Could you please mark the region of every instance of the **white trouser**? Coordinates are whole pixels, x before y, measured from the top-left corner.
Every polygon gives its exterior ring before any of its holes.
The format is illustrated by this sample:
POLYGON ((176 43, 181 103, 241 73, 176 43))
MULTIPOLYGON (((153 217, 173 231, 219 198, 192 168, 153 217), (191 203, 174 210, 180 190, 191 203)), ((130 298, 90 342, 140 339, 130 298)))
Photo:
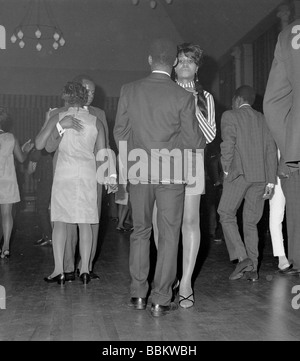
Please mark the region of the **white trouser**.
POLYGON ((284 218, 286 201, 281 186, 281 182, 279 178, 277 178, 278 184, 275 185, 273 197, 270 199, 269 204, 270 211, 269 214, 269 226, 272 244, 273 250, 274 257, 285 256, 284 242, 283 238, 282 227, 282 223, 284 218))

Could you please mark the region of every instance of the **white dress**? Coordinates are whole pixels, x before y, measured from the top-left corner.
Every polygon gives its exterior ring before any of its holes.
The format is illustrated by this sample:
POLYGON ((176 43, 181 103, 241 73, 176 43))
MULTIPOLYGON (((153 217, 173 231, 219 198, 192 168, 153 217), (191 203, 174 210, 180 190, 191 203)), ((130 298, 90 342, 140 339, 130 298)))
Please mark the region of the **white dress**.
POLYGON ((95 160, 94 149, 98 133, 96 122, 97 118, 82 108, 69 108, 67 112, 59 114, 60 121, 65 115, 70 114, 81 120, 84 128, 79 132, 72 129, 67 129, 63 135, 58 151, 58 155, 54 175, 51 199, 51 220, 69 223, 88 223, 90 224, 99 223, 99 218, 97 204, 96 158, 95 160))
POLYGON ((12 133, 4 133, 0 132, 0 204, 8 204, 15 203, 20 201, 19 187, 18 186, 15 168, 13 151, 15 144, 15 139, 12 133))

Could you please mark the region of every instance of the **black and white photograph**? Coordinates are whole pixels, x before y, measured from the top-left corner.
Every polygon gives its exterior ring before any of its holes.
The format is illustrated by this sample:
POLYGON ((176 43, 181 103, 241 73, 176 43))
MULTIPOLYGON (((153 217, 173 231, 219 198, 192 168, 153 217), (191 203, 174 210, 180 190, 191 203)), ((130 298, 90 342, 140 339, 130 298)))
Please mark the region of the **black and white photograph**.
POLYGON ((96 341, 98 356, 132 358, 181 356, 200 358, 203 341, 300 341, 300 0, 0 0, 0 341, 96 341))

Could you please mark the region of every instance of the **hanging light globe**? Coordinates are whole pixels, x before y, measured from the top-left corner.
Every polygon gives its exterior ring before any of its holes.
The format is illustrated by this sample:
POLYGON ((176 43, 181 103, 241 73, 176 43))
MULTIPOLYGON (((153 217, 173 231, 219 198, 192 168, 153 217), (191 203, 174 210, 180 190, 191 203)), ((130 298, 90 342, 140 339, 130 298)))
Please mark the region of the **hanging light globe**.
POLYGON ((18 38, 21 39, 22 39, 24 35, 21 29, 20 29, 18 33, 17 34, 18 38))
POLYGON ((14 33, 11 38, 11 42, 14 43, 16 42, 17 38, 14 33))
POLYGON ((59 43, 62 47, 65 43, 65 41, 63 37, 61 37, 59 41, 59 43))
POLYGON ((39 52, 42 48, 42 46, 39 42, 36 46, 36 48, 39 52))
POLYGON ((22 48, 25 46, 25 43, 22 39, 19 43, 19 47, 22 48))
POLYGON ((156 9, 155 8, 157 4, 155 0, 151 0, 150 2, 150 6, 152 9, 156 9))
POLYGON ((57 40, 61 37, 60 36, 56 31, 53 36, 54 40, 57 41, 59 41, 57 40))
POLYGON ((59 46, 60 45, 56 42, 53 43, 53 47, 56 51, 57 50, 59 46))
POLYGON ((38 27, 35 33, 36 38, 40 39, 38 38, 40 38, 42 34, 39 28, 38 27))

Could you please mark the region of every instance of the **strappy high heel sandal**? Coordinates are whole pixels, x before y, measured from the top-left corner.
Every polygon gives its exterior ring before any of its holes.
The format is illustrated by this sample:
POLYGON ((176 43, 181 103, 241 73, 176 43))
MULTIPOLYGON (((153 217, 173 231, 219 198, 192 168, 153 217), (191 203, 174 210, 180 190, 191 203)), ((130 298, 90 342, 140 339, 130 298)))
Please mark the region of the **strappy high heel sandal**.
POLYGON ((10 256, 10 251, 8 250, 3 250, 5 251, 1 252, 1 258, 4 259, 6 258, 7 260, 10 256))
POLYGON ((173 284, 172 287, 173 294, 176 296, 177 295, 179 291, 180 281, 177 279, 176 279, 173 284))
POLYGON ((180 307, 185 308, 183 309, 187 309, 193 307, 195 302, 194 299, 194 292, 187 297, 185 297, 181 295, 179 295, 179 303, 180 307), (182 305, 183 300, 184 301, 187 301, 191 304, 187 305, 182 305))

